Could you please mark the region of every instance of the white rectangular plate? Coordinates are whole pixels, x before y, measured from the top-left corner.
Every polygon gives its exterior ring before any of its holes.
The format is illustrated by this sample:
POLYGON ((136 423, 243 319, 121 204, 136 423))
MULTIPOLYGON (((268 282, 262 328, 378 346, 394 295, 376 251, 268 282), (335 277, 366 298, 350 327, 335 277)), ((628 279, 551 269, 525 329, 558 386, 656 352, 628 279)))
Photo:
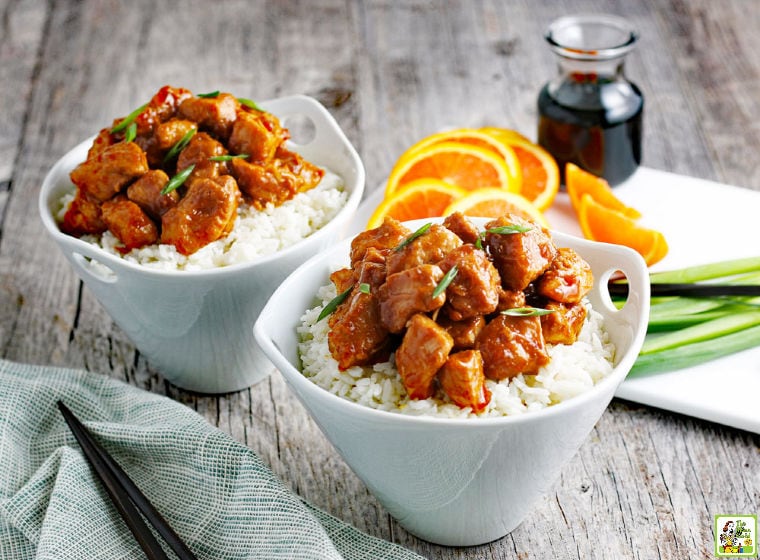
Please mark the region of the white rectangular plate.
MULTIPOLYGON (((640 168, 628 181, 615 188, 615 193, 622 201, 642 212, 641 224, 663 231, 669 245, 669 253, 664 260, 652 267, 653 271, 670 269, 722 260, 760 255, 760 192, 647 168, 640 168)), ((758 347, 694 367, 660 374, 630 378, 623 382, 616 393, 616 397, 750 431, 760 434, 760 339, 758 347)), ((552 228, 565 233, 582 236, 567 195, 560 193, 553 205, 545 214, 552 228)), ((372 190, 359 208, 348 233, 352 235, 363 230, 375 207, 382 201, 383 184, 372 190)))

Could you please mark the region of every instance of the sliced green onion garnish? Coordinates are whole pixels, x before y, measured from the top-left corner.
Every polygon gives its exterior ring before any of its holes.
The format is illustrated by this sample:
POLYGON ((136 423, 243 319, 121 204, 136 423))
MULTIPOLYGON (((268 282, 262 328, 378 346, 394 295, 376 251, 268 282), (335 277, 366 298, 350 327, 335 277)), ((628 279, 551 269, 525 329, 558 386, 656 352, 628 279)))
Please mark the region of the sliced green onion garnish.
POLYGON ((438 284, 433 292, 432 297, 434 299, 441 295, 451 283, 458 273, 458 269, 455 264, 444 276, 438 284))
POLYGON ((186 132, 180 140, 175 143, 167 153, 163 160, 165 164, 167 162, 179 154, 187 145, 196 132, 196 128, 191 128, 186 132))
POLYGON ((339 294, 324 306, 317 319, 317 323, 318 322, 333 313, 337 308, 349 295, 353 288, 353 284, 352 286, 340 294, 339 294))
POLYGON ((191 164, 180 172, 173 176, 162 190, 160 194, 163 195, 167 194, 173 191, 182 185, 192 172, 194 170, 195 164, 191 164))
POLYGON ((421 236, 429 230, 433 223, 426 223, 402 241, 399 245, 395 247, 394 251, 399 251, 405 247, 416 239, 421 236))
POLYGON ((555 312, 554 310, 550 310, 541 308, 531 307, 519 307, 504 310, 500 312, 503 315, 514 317, 531 317, 547 315, 555 312))
POLYGON ((486 229, 485 233, 500 234, 510 234, 525 233, 534 229, 530 226, 516 225, 506 225, 502 226, 498 226, 486 229))
POLYGON ((217 97, 220 93, 219 89, 214 91, 206 93, 198 94, 197 93, 197 97, 202 98, 213 98, 217 97))
POLYGON ((479 249, 483 249, 483 242, 487 233, 498 234, 510 234, 525 233, 533 229, 532 227, 519 225, 507 225, 503 226, 498 226, 490 228, 480 233, 474 245, 479 249))
POLYGON ((128 115, 119 123, 110 129, 110 133, 116 133, 126 129, 142 112, 149 104, 146 103, 133 111, 128 115))
POLYGON ((125 133, 124 142, 131 142, 135 140, 137 133, 137 124, 133 121, 127 128, 125 133))
POLYGON ((212 156, 207 159, 210 161, 219 162, 223 162, 230 161, 234 159, 246 159, 250 157, 248 154, 235 154, 237 155, 225 154, 227 155, 212 156))
POLYGON ((263 110, 255 101, 245 98, 237 98, 238 102, 242 105, 260 112, 264 112, 264 108, 263 110))
POLYGON ((370 294, 371 289, 370 284, 366 283, 360 283, 359 285, 359 289, 362 293, 366 294, 370 294))

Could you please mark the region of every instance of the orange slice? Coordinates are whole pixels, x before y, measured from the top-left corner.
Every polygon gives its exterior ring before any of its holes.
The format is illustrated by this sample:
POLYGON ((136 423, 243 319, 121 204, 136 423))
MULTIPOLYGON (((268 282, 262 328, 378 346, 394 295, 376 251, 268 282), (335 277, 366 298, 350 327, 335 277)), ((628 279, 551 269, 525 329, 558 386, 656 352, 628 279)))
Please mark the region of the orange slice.
POLYGON ((488 133, 512 149, 520 163, 522 175, 522 182, 519 192, 529 200, 542 211, 547 209, 553 202, 559 190, 560 180, 559 169, 555 160, 544 148, 528 140, 517 132, 506 129, 487 128, 488 133))
POLYGON ((663 234, 657 230, 641 227, 631 218, 616 210, 609 208, 598 202, 588 193, 583 193, 580 199, 578 207, 578 218, 583 233, 585 237, 592 240, 618 244, 627 246, 640 253, 648 265, 652 265, 664 258, 668 251, 668 246, 663 234))
POLYGON ((509 146, 485 131, 469 128, 459 128, 433 134, 424 138, 412 146, 401 156, 400 161, 411 156, 416 152, 430 145, 451 142, 473 145, 489 150, 501 156, 507 165, 511 179, 519 185, 522 181, 522 175, 521 166, 514 152, 509 146))
POLYGON ((509 139, 513 139, 527 141, 531 141, 527 137, 515 130, 497 127, 492 127, 481 127, 479 130, 484 133, 501 140, 509 139))
POLYGON ((470 192, 461 198, 453 202, 444 210, 443 214, 448 215, 454 212, 460 212, 469 216, 496 218, 509 213, 519 215, 548 229, 549 225, 542 213, 527 199, 520 194, 493 188, 484 188, 476 191, 470 192))
POLYGON ((609 209, 617 211, 634 220, 641 218, 640 211, 626 205, 615 196, 607 181, 590 173, 571 163, 567 163, 565 169, 565 178, 567 190, 572 204, 576 212, 578 212, 580 200, 584 194, 588 194, 599 204, 609 209))
POLYGON ((402 186, 417 179, 426 178, 438 179, 466 190, 474 190, 485 186, 501 188, 510 191, 518 191, 519 185, 512 176, 504 159, 497 153, 479 146, 455 142, 440 142, 412 151, 407 151, 398 161, 391 172, 386 187, 386 197, 392 194, 402 186))
POLYGON ((451 203, 467 194, 465 190, 437 179, 424 178, 416 180, 404 185, 391 195, 386 195, 385 199, 374 211, 367 225, 367 229, 372 229, 381 225, 385 217, 389 216, 401 221, 444 215, 444 211, 451 203))

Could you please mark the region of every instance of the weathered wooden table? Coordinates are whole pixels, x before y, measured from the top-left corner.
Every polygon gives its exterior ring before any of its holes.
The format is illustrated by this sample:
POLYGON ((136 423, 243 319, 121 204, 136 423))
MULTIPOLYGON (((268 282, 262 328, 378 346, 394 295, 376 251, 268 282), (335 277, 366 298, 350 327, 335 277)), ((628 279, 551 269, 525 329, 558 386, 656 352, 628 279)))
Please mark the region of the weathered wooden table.
MULTIPOLYGON (((513 0, 462 2, 344 0, 251 2, 72 0, 0 0, 0 356, 11 360, 87 368, 179 400, 257 452, 287 484, 308 501, 371 534, 395 541, 430 558, 712 558, 714 513, 757 513, 760 508, 760 436, 618 400, 613 402, 557 484, 522 525, 502 540, 470 549, 443 548, 420 541, 400 528, 338 457, 277 374, 244 392, 220 397, 193 396, 171 386, 143 358, 76 277, 43 230, 37 211, 37 197, 44 174, 65 151, 139 104, 165 83, 201 91, 219 89, 259 99, 297 93, 312 95, 325 103, 357 148, 367 167, 368 191, 379 188, 399 153, 424 135, 446 127, 492 125, 515 128, 535 138, 536 95, 543 82, 554 73, 554 62, 541 37, 546 26, 557 15, 587 11, 611 11, 629 18, 641 30, 641 42, 627 62, 628 73, 646 93, 644 162, 647 166, 760 190, 760 95, 760 4, 749 0, 648 0, 634 3, 599 0, 513 0)), ((730 228, 731 216, 716 216, 713 227, 730 228)))

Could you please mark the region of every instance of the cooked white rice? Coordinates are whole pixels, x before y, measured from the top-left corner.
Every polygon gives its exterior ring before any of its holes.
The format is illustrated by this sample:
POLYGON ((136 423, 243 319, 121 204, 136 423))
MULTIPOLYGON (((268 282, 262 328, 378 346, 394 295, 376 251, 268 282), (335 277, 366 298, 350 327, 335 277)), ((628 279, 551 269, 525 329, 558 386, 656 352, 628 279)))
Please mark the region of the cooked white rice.
MULTIPOLYGON (((290 246, 307 237, 328 223, 346 203, 348 197, 342 178, 326 169, 325 174, 316 187, 300 194, 279 206, 269 205, 262 210, 257 210, 248 204, 242 202, 237 209, 238 215, 232 230, 228 235, 205 246, 191 255, 186 256, 179 253, 173 245, 157 244, 135 249, 126 254, 119 252, 120 241, 108 230, 101 235, 88 235, 80 238, 112 254, 134 263, 153 269, 166 270, 196 270, 216 268, 255 260, 260 257, 274 253, 290 246)), ((61 209, 57 216, 61 220, 74 194, 67 193, 61 200, 61 209)))
POLYGON ((493 417, 513 415, 544 408, 577 395, 587 390, 611 372, 615 349, 603 327, 603 317, 586 303, 589 313, 578 339, 573 345, 548 345, 548 351, 552 360, 535 375, 519 375, 512 379, 498 381, 486 380, 486 384, 492 395, 490 403, 484 411, 476 415, 470 408, 459 408, 442 392, 431 398, 423 400, 410 400, 395 367, 394 355, 386 362, 369 367, 355 366, 341 372, 328 347, 328 320, 315 322, 324 305, 337 295, 333 284, 321 288, 318 294, 323 303, 306 312, 302 317, 298 332, 300 341, 299 348, 303 374, 321 387, 341 397, 372 408, 405 414, 453 418, 462 417, 493 417))

